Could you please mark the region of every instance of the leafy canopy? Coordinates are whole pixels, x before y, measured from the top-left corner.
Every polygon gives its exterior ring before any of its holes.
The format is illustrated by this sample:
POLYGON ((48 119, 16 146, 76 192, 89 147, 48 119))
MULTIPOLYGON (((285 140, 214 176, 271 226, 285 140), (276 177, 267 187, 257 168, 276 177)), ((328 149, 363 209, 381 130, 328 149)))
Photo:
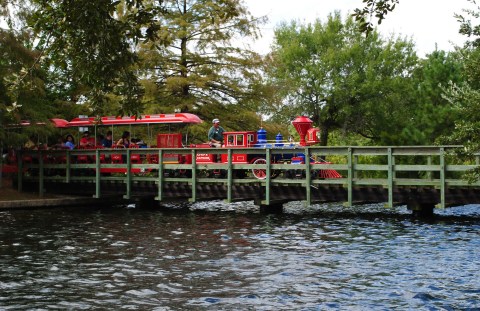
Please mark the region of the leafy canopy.
POLYGON ((269 75, 272 83, 276 86, 281 97, 279 101, 270 105, 266 110, 287 119, 300 114, 308 115, 321 129, 323 143, 327 144, 328 135, 330 131, 339 129, 345 132, 358 134, 378 143, 392 141, 391 133, 397 133, 408 118, 409 104, 408 94, 411 94, 412 84, 409 82, 413 71, 417 65, 417 58, 411 42, 400 39, 383 40, 375 31, 366 38, 356 31, 357 25, 350 16, 343 22, 339 12, 334 12, 324 24, 319 20, 312 24, 302 25, 295 23, 281 25, 275 32, 275 43, 271 58, 269 75))
POLYGON ((142 58, 142 73, 150 82, 150 101, 156 105, 150 108, 157 111, 163 109, 186 111, 198 110, 203 105, 234 104, 254 105, 259 93, 258 89, 262 62, 260 56, 251 50, 240 45, 241 40, 246 37, 258 38, 258 25, 265 20, 252 17, 240 0, 215 1, 211 0, 164 0, 162 4, 162 15, 155 19, 147 30, 147 41, 140 46, 139 52, 142 58), (156 87, 152 89, 152 81, 156 87))

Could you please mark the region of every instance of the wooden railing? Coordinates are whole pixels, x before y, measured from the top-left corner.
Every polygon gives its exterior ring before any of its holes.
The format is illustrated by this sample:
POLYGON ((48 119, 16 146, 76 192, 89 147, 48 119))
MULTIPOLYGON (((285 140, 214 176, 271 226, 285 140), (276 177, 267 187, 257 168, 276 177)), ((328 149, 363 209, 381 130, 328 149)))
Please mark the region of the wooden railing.
POLYGON ((222 184, 227 186, 226 201, 232 202, 232 185, 247 184, 255 184, 265 187, 265 196, 262 203, 268 205, 274 197, 271 191, 271 185, 301 185, 305 190, 305 204, 310 205, 315 186, 326 185, 339 185, 347 189, 348 198, 344 205, 352 206, 354 201, 353 192, 354 187, 365 186, 380 186, 387 189, 388 195, 387 207, 395 204, 394 188, 403 186, 416 187, 433 187, 439 191, 439 207, 446 207, 445 192, 450 187, 480 187, 480 182, 470 183, 464 178, 464 173, 478 166, 479 162, 478 158, 472 163, 461 163, 455 155, 454 151, 462 146, 400 146, 368 147, 346 146, 342 147, 298 147, 294 149, 222 148, 215 149, 191 148, 169 149, 113 149, 79 150, 21 151, 18 155, 18 187, 21 192, 23 181, 38 180, 38 191, 41 196, 44 192, 44 182, 49 181, 64 183, 81 180, 85 180, 97 183, 94 197, 101 198, 101 181, 108 180, 123 181, 126 185, 125 199, 133 195, 131 184, 138 181, 148 181, 156 183, 158 187, 157 200, 163 200, 163 188, 166 183, 187 183, 192 186, 191 201, 197 201, 196 185, 204 183, 222 184), (229 161, 223 163, 197 163, 197 155, 206 153, 220 155, 224 153, 229 161), (232 159, 234 154, 247 154, 266 159, 265 164, 233 163, 232 159), (313 160, 300 164, 292 164, 290 160, 273 163, 272 159, 288 154, 303 155, 313 160), (179 154, 192 159, 190 163, 172 163, 170 154, 179 154), (120 155, 126 163, 102 163, 115 155, 120 155), (318 172, 337 171, 342 178, 331 178, 318 172), (257 179, 251 170, 264 170, 266 174, 265 179, 257 179), (23 161, 29 158, 33 161, 23 161))

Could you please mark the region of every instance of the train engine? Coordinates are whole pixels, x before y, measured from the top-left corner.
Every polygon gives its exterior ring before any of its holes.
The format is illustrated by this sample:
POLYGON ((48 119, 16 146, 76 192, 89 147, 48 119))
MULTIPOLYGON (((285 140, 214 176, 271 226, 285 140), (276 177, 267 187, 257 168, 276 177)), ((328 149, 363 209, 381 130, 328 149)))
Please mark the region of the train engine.
MULTIPOLYGON (((293 165, 305 163, 305 155, 297 150, 298 148, 317 144, 320 142, 319 136, 320 132, 318 128, 311 127, 313 122, 307 117, 301 116, 295 119, 292 123, 300 136, 300 142, 285 141, 280 133, 276 135, 276 140, 270 143, 267 139, 267 134, 266 130, 262 128, 257 131, 244 131, 224 132, 224 148, 240 148, 279 149, 283 152, 275 152, 271 157, 271 163, 280 164, 291 164, 293 165)), ((266 164, 267 162, 264 153, 238 153, 236 152, 232 154, 232 164, 266 164)), ((206 152, 197 154, 196 163, 228 163, 228 154, 222 154, 221 157, 206 152)), ((322 178, 340 178, 341 176, 337 171, 328 169, 315 171, 312 176, 322 178)), ((285 178, 297 178, 304 177, 304 170, 291 169, 285 172, 285 178)), ((264 179, 267 177, 265 169, 252 169, 251 171, 254 177, 258 179, 264 179)), ((212 173, 220 177, 225 174, 225 170, 216 170, 212 173)), ((247 172, 235 171, 236 177, 240 178, 244 177, 247 172)), ((327 162, 310 159, 311 163, 320 164, 329 164, 327 162)), ((273 170, 271 177, 274 178, 278 176, 280 172, 273 170)), ((210 147, 206 143, 204 147, 210 147)))

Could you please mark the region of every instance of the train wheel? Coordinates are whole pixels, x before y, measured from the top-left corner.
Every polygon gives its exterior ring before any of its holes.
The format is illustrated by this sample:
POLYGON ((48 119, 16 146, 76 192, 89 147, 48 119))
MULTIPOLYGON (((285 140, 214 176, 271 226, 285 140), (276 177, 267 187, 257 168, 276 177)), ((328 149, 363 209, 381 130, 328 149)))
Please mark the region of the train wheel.
MULTIPOLYGON (((266 169, 252 169, 252 172, 255 177, 262 180, 266 178, 267 177, 266 173, 266 169)), ((261 158, 258 158, 254 160, 252 164, 265 164, 267 163, 265 159, 261 158)))

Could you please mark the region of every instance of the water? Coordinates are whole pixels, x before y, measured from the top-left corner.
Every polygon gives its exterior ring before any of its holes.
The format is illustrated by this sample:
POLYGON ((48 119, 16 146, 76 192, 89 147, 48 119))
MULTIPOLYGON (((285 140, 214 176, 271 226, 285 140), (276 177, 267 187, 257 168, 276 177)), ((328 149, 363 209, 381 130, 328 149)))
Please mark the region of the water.
POLYGON ((282 215, 262 215, 249 203, 227 205, 220 202, 209 202, 191 206, 189 211, 165 211, 120 207, 106 209, 76 208, 0 212, 0 310, 264 310, 480 310, 480 236, 480 206, 470 206, 443 211, 436 221, 412 220, 405 209, 386 210, 377 206, 365 206, 347 210, 337 206, 319 206, 305 210, 292 203, 282 215))

